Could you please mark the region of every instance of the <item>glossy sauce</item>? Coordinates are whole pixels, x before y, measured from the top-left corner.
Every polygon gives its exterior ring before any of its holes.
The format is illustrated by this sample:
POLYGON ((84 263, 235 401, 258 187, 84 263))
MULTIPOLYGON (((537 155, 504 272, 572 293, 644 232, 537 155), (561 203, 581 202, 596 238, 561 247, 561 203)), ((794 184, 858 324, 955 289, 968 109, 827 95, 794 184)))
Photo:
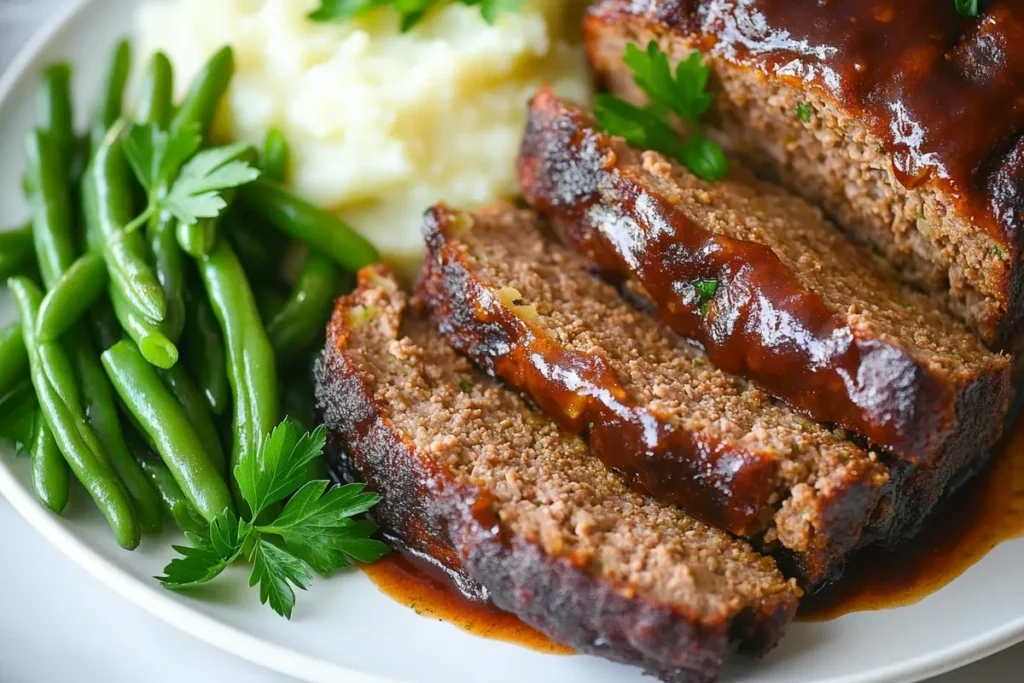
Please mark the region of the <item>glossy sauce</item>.
POLYGON ((1024 5, 1016 0, 991 0, 979 3, 979 17, 961 17, 952 0, 829 0, 825 2, 795 2, 791 0, 716 0, 699 3, 700 8, 691 16, 676 1, 664 3, 687 15, 680 19, 708 37, 709 48, 737 62, 752 65, 773 76, 821 90, 858 115, 883 142, 901 182, 908 189, 927 183, 946 189, 956 198, 962 214, 995 235, 998 223, 1019 224, 1019 217, 1004 215, 1004 200, 1016 201, 1011 179, 1000 178, 1005 156, 1020 138, 1024 123, 1024 5))
POLYGON ((1024 535, 1024 419, 1018 419, 1016 426, 1004 441, 1002 448, 985 470, 964 485, 931 517, 922 533, 899 549, 888 551, 878 548, 867 548, 851 559, 841 580, 835 585, 802 601, 799 616, 801 620, 816 621, 829 620, 851 612, 892 608, 914 603, 937 591, 963 573, 1001 542, 1024 535))
MULTIPOLYGON (((528 394, 546 414, 568 431, 587 434, 591 453, 625 476, 633 489, 684 506, 689 513, 712 525, 739 534, 754 534, 764 529, 772 519, 778 480, 773 454, 746 449, 734 442, 718 441, 697 429, 677 428, 639 404, 621 384, 615 370, 605 354, 578 351, 562 344, 536 321, 536 309, 515 289, 507 287, 495 290, 473 278, 469 254, 487 251, 460 237, 458 212, 437 207, 431 211, 434 228, 429 240, 432 260, 441 265, 440 286, 429 285, 438 310, 473 310, 474 317, 450 325, 458 349, 511 386, 528 394)), ((692 350, 698 363, 685 369, 699 375, 704 355, 692 350)))
MULTIPOLYGON (((529 203, 552 216, 570 241, 608 276, 635 278, 658 306, 659 317, 678 333, 699 342, 716 368, 748 379, 821 423, 839 423, 887 449, 898 458, 913 462, 933 458, 954 421, 954 397, 950 387, 919 368, 917 358, 876 334, 855 334, 845 318, 836 315, 818 293, 805 286, 767 244, 715 233, 696 223, 668 197, 651 190, 652 181, 642 179, 609 136, 597 131, 589 115, 560 101, 544 89, 533 100, 519 162, 520 185, 529 203), (701 301, 694 283, 715 281, 717 290, 710 300, 701 301)), ((874 275, 870 268, 862 269, 865 279, 874 275)), ((877 286, 869 280, 863 285, 870 290, 877 286)))
POLYGON ((399 552, 394 552, 382 560, 363 567, 364 571, 381 592, 425 617, 448 622, 473 635, 517 644, 540 652, 552 654, 573 654, 575 650, 554 642, 513 615, 499 610, 489 603, 474 601, 462 595, 451 583, 423 564, 399 552))
MULTIPOLYGON (((803 599, 798 617, 802 621, 827 621, 851 612, 892 608, 912 604, 937 591, 969 569, 999 543, 1024 535, 1024 418, 1007 437, 1001 451, 987 467, 945 503, 915 540, 896 550, 866 549, 852 559, 839 583, 815 595, 803 599)), ((488 603, 468 599, 438 571, 397 551, 363 570, 381 592, 423 616, 449 622, 474 635, 518 644, 541 652, 556 654, 573 654, 573 649, 557 644, 511 615, 503 612, 488 603)))

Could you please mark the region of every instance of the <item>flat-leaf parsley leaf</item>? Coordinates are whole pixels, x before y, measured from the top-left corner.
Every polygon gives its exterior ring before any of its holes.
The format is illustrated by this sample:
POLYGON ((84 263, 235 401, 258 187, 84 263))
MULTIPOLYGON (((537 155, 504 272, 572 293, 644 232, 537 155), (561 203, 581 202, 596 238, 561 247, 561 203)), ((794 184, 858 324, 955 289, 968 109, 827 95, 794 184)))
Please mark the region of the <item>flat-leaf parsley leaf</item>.
POLYGON ((252 511, 253 522, 242 520, 231 510, 225 510, 212 521, 206 535, 186 534, 192 546, 174 546, 181 557, 172 560, 158 579, 167 588, 183 589, 210 581, 241 556, 253 564, 249 586, 259 586, 261 603, 268 604, 280 615, 290 618, 295 605, 295 588, 304 590, 310 585, 313 570, 324 575, 350 565, 352 560, 371 563, 390 551, 385 544, 370 537, 378 530, 375 522, 352 518, 367 511, 379 502, 379 494, 365 492, 363 483, 335 487, 325 480, 308 481, 311 463, 321 456, 326 441, 324 427, 300 436, 293 422, 285 421, 268 435, 258 452, 244 454, 234 472, 243 497, 252 511), (260 514, 285 498, 287 502, 275 519, 264 522, 260 514))
POLYGON ((673 158, 703 179, 713 181, 723 178, 728 172, 728 161, 720 146, 700 133, 700 119, 714 100, 714 94, 706 90, 711 71, 698 52, 694 52, 671 69, 667 55, 652 40, 644 51, 631 44, 627 45, 623 61, 632 71, 635 83, 647 95, 648 107, 638 107, 610 95, 598 95, 594 110, 599 125, 609 133, 623 138, 633 146, 656 150, 673 158), (690 135, 689 139, 681 139, 672 123, 672 114, 684 123, 690 135))
POLYGON ((954 0, 956 9, 959 14, 966 17, 978 17, 978 0, 954 0))
POLYGON ((166 211, 183 223, 191 225, 201 218, 216 218, 228 204, 221 195, 225 190, 246 184, 256 179, 259 173, 246 159, 252 149, 248 144, 240 143, 199 151, 203 140, 196 126, 187 126, 168 132, 155 125, 133 125, 127 127, 123 135, 123 146, 127 159, 140 183, 147 192, 147 208, 124 229, 128 231, 138 228, 155 215, 166 211))

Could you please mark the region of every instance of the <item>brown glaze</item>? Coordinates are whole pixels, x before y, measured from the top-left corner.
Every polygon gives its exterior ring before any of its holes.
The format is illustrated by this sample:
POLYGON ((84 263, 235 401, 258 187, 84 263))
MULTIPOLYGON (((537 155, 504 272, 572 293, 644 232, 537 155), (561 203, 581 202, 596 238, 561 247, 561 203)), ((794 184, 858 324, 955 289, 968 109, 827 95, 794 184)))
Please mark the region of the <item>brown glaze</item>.
POLYGON ((375 563, 363 566, 363 571, 381 592, 422 616, 448 622, 473 635, 517 644, 542 653, 563 655, 574 654, 574 649, 557 643, 511 614, 498 609, 488 602, 470 599, 459 591, 454 583, 431 566, 398 551, 375 563))
MULTIPOLYGON (((842 580, 802 600, 797 619, 805 621, 826 621, 857 611, 888 609, 913 604, 943 588, 1004 541, 1024 536, 1024 421, 1019 421, 989 466, 942 503, 919 536, 896 549, 873 547, 860 551, 851 558, 842 580)), ((500 611, 488 603, 465 597, 451 580, 421 562, 397 553, 363 569, 381 591, 425 616, 445 620, 473 634, 514 643, 543 652, 568 655, 573 650, 554 643, 513 616, 500 611)))
POLYGON ((471 276, 463 260, 461 243, 449 239, 449 231, 454 231, 462 213, 440 204, 427 211, 425 233, 429 253, 418 288, 439 327, 458 350, 469 354, 478 365, 526 394, 570 432, 588 434, 592 453, 623 474, 634 488, 681 505, 690 513, 708 523, 739 534, 759 532, 772 520, 776 462, 770 453, 758 454, 719 443, 710 443, 689 430, 675 429, 637 404, 619 382, 607 359, 600 355, 580 353, 564 347, 516 311, 519 301, 501 301, 471 276))
POLYGON ((385 531, 442 568, 469 595, 491 600, 496 606, 579 651, 638 666, 670 683, 710 683, 717 677, 730 641, 737 641, 742 652, 759 656, 776 646, 796 610, 796 593, 787 593, 735 614, 706 615, 681 611, 629 591, 611 581, 602 579, 562 557, 549 556, 535 541, 509 533, 497 518, 489 492, 457 482, 452 474, 421 454, 387 417, 392 407, 379 405, 374 397, 374 381, 349 350, 352 314, 378 307, 390 309, 395 337, 408 301, 384 266, 371 266, 360 271, 356 291, 338 301, 327 334, 327 344, 315 368, 317 405, 327 428, 331 466, 345 480, 360 480, 383 495, 373 514, 385 531))
MULTIPOLYGON (((541 89, 531 102, 527 129, 518 161, 520 188, 530 205, 552 217, 572 244, 607 275, 620 278, 635 277, 658 306, 660 315, 676 332, 700 342, 715 367, 751 380, 819 422, 836 423, 860 433, 902 460, 916 463, 933 461, 943 452, 947 441, 961 427, 956 412, 964 407, 954 387, 901 346, 869 333, 853 329, 765 245, 713 233, 690 220, 668 197, 659 195, 640 169, 619 159, 630 150, 594 128, 590 115, 557 99, 549 89, 541 89), (714 297, 703 301, 695 285, 700 279, 718 282, 714 297)), ((1000 380, 1007 386, 992 399, 994 415, 1008 393, 1008 368, 1000 380)))
POLYGON ((959 201, 961 214, 998 237, 1004 229, 1016 233, 1020 216, 1004 216, 1005 207, 989 191, 992 174, 1024 129, 1024 5, 1014 0, 981 1, 979 18, 961 17, 953 3, 930 0, 831 0, 821 3, 800 3, 789 0, 674 0, 660 3, 659 16, 707 39, 705 47, 733 61, 755 67, 774 78, 793 81, 802 86, 820 89, 864 122, 885 145, 901 183, 909 189, 927 183, 941 186, 959 201))
MULTIPOLYGON (((568 430, 589 436, 590 453, 618 471, 634 489, 677 504, 690 514, 710 524, 753 539, 759 548, 771 554, 808 590, 835 578, 848 551, 869 540, 887 539, 902 531, 904 513, 912 508, 918 521, 945 486, 929 472, 925 480, 902 469, 894 480, 875 457, 819 427, 818 454, 802 454, 832 460, 824 451, 843 450, 842 463, 823 464, 822 476, 813 482, 813 494, 783 472, 799 457, 782 449, 686 424, 634 395, 636 386, 624 387, 616 376, 626 368, 612 366, 603 347, 583 353, 558 341, 570 331, 538 319, 535 308, 556 310, 572 319, 574 301, 585 298, 600 300, 610 316, 619 308, 631 314, 638 336, 664 334, 679 354, 703 366, 704 356, 643 312, 632 311, 614 288, 586 272, 584 261, 544 233, 545 224, 536 214, 501 203, 469 214, 438 204, 427 212, 424 234, 429 249, 417 292, 448 341, 482 368, 520 391, 568 430), (534 256, 497 255, 510 233, 533 246, 532 254, 548 253, 535 265, 543 271, 558 267, 569 279, 586 278, 591 286, 573 294, 568 301, 515 299, 523 294, 499 284, 517 277, 511 274, 484 276, 482 261, 534 256)), ((762 408, 786 411, 763 396, 762 408)), ((709 368, 718 378, 709 382, 732 380, 709 368)), ((645 353, 643 344, 635 346, 632 354, 645 353)), ((693 379, 679 376, 684 386, 693 379)), ((790 419, 807 422, 794 413, 790 419)))
POLYGON ((851 558, 841 581, 816 594, 803 599, 799 614, 801 619, 811 621, 829 620, 851 612, 891 608, 912 604, 937 591, 958 577, 1000 543, 1024 535, 1024 421, 1019 421, 990 465, 943 503, 920 534, 902 546, 889 550, 878 547, 864 549, 851 558))
MULTIPOLYGON (((978 316, 982 334, 991 345, 1015 351, 1021 346, 1024 327, 1024 259, 1021 251, 1024 220, 1024 5, 1015 0, 987 0, 979 3, 980 17, 962 17, 951 0, 831 0, 809 3, 786 0, 605 0, 591 13, 609 26, 638 20, 654 29, 686 37, 687 42, 718 59, 754 70, 771 80, 816 93, 860 121, 878 141, 892 164, 895 177, 907 191, 920 190, 940 194, 947 210, 966 226, 991 239, 994 255, 988 262, 960 262, 970 283, 987 271, 984 291, 996 304, 978 316)), ((949 246, 935 242, 939 254, 949 246)))

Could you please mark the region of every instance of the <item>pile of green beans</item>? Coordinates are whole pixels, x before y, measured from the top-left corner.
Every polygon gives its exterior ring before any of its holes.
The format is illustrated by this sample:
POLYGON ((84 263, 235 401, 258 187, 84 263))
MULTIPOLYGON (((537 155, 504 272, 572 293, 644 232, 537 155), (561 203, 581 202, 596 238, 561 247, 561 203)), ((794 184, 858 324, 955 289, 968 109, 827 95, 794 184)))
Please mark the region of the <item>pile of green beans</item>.
MULTIPOLYGON (((122 145, 129 118, 123 107, 132 64, 130 45, 121 41, 114 50, 85 134, 73 128, 72 68, 57 63, 44 71, 37 100, 37 126, 26 135, 23 187, 30 211, 29 224, 0 231, 0 281, 6 280, 21 319, 0 330, 0 439, 17 442, 19 451, 30 454, 32 484, 39 501, 58 514, 64 510, 75 480, 92 496, 123 548, 136 548, 144 533, 157 533, 166 517, 183 530, 197 533, 226 508, 246 514, 232 471, 241 456, 256 450, 282 417, 288 416, 309 427, 312 417, 311 368, 335 297, 351 286, 353 270, 379 260, 375 249, 340 220, 294 196, 285 188, 290 149, 282 132, 271 130, 259 155, 252 149, 250 163, 258 161, 263 177, 224 196, 230 207, 220 217, 185 226, 167 213, 153 212, 144 226, 134 229, 144 191, 134 177, 122 145), (304 255, 297 277, 288 278, 280 254, 304 255)), ((208 140, 215 116, 233 76, 235 60, 229 47, 214 54, 176 106, 173 96, 174 68, 159 52, 148 62, 130 121, 171 131, 194 127, 208 140)))

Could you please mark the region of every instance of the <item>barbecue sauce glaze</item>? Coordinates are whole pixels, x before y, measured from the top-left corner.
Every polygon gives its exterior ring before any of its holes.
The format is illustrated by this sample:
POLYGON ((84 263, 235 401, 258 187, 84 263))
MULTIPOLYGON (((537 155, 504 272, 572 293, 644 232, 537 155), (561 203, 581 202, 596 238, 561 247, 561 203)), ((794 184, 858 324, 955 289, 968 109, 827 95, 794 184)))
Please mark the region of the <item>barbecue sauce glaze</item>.
POLYGON ((1007 194, 1020 195, 1011 178, 999 178, 1004 162, 1019 167, 1019 160, 1007 159, 1024 131, 1024 5, 1016 0, 990 0, 979 3, 979 17, 962 17, 954 2, 927 0, 827 0, 813 3, 788 0, 667 0, 658 11, 667 23, 677 22, 707 39, 706 48, 769 74, 827 94, 863 120, 891 154, 898 180, 909 189, 928 183, 950 191, 963 215, 996 236, 1020 218, 1005 215, 1007 194))
MULTIPOLYGON (((914 463, 926 462, 940 455, 957 428, 957 389, 900 345, 858 329, 835 311, 765 244, 715 233, 694 222, 669 194, 652 188, 652 181, 636 171, 636 152, 596 129, 591 115, 560 101, 549 89, 540 89, 531 102, 526 133, 518 162, 519 184, 528 202, 549 216, 572 245, 609 278, 635 278, 657 306, 660 317, 682 336, 698 341, 715 367, 750 380, 818 422, 840 424, 885 448, 898 459, 914 463), (700 285, 713 282, 714 292, 701 294, 700 285)), ((981 395, 1007 397, 1008 367, 993 361, 982 381, 991 381, 994 390, 981 395)), ((978 412, 995 418, 1002 406, 978 412)))
MULTIPOLYGON (((896 550, 866 549, 852 558, 840 582, 802 601, 799 619, 809 621, 828 621, 851 612, 892 608, 915 603, 954 580, 1001 542, 1024 535, 1024 420, 1018 420, 989 466, 940 506, 921 535, 896 550)), ((515 643, 543 652, 567 654, 573 650, 553 642, 535 630, 489 604, 468 599, 436 569, 396 551, 384 559, 363 569, 381 592, 422 615, 451 623, 474 635, 515 643)))

